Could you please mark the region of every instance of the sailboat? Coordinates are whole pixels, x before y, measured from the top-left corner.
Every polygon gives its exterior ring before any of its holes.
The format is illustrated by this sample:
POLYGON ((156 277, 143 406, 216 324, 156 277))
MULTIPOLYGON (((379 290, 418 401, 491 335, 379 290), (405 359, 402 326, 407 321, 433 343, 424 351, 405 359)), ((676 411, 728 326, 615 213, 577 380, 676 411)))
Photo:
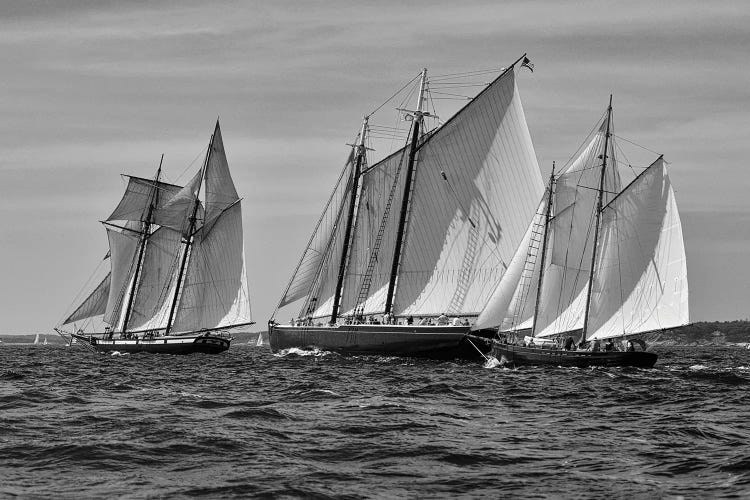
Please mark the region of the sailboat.
POLYGON ((292 348, 315 348, 347 354, 369 354, 442 358, 478 356, 465 337, 500 280, 531 219, 544 188, 516 83, 517 72, 532 65, 525 55, 506 68, 443 125, 425 132, 425 118, 435 118, 425 105, 431 84, 425 68, 420 74, 416 109, 398 109, 410 126, 404 147, 374 163, 368 160, 369 115, 365 117, 341 175, 269 323, 269 343, 274 352, 292 348), (287 325, 274 320, 282 307, 300 303, 299 311, 287 325))
POLYGON ((36 345, 38 345, 40 342, 40 335, 37 333, 34 340, 33 344, 36 345))
POLYGON ((104 222, 108 237, 110 271, 94 289, 56 329, 65 338, 101 351, 170 353, 179 354, 196 352, 217 353, 228 349, 232 340, 231 328, 252 324, 244 255, 241 204, 229 171, 218 120, 200 170, 184 187, 161 181, 161 161, 154 179, 129 176, 125 193, 111 215, 104 222), (80 328, 68 333, 61 325, 72 325, 96 317, 106 324, 102 331, 87 334, 80 328))
POLYGON ((501 335, 492 341, 492 355, 502 363, 511 365, 600 366, 622 366, 651 367, 657 362, 657 354, 645 350, 645 343, 637 337, 686 325, 689 321, 687 268, 681 224, 674 193, 663 156, 659 157, 623 186, 620 170, 634 168, 617 158, 610 97, 607 112, 578 156, 558 176, 553 169, 545 194, 520 246, 492 298, 474 325, 476 329, 497 328, 501 335))

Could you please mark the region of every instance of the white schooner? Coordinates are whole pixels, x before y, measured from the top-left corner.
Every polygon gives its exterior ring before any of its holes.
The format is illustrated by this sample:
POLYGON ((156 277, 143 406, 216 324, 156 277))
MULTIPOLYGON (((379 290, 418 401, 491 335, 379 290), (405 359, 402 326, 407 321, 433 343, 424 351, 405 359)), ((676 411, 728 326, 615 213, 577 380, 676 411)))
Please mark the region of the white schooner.
POLYGON ((625 366, 652 367, 657 359, 656 353, 635 349, 635 343, 627 344, 628 339, 679 327, 689 323, 688 283, 686 258, 681 224, 674 193, 663 155, 640 171, 628 162, 619 161, 620 149, 616 146, 611 105, 575 158, 558 174, 553 171, 545 194, 523 240, 498 287, 473 328, 479 329, 498 328, 502 338, 493 342, 492 354, 502 362, 515 365, 532 364, 560 366, 625 366), (630 183, 623 183, 621 173, 636 174, 630 183), (549 339, 567 340, 566 345, 555 346, 549 339))
POLYGON ((103 351, 177 353, 205 352, 218 353, 228 349, 232 340, 231 329, 252 324, 244 252, 241 203, 230 174, 218 120, 200 171, 183 187, 161 181, 161 161, 154 179, 129 176, 124 195, 112 214, 103 222, 108 236, 110 271, 56 329, 65 339, 103 351))
POLYGON ((316 348, 343 353, 441 357, 477 356, 465 337, 499 283, 534 214, 544 188, 516 83, 517 72, 523 67, 532 67, 525 55, 505 69, 444 124, 425 132, 425 118, 432 118, 425 105, 432 85, 425 68, 421 73, 415 110, 398 109, 410 124, 405 146, 375 163, 369 162, 367 142, 371 126, 367 115, 344 168, 269 324, 269 341, 274 352, 290 348, 316 348), (298 304, 296 316, 287 324, 280 324, 274 319, 280 308, 298 304))

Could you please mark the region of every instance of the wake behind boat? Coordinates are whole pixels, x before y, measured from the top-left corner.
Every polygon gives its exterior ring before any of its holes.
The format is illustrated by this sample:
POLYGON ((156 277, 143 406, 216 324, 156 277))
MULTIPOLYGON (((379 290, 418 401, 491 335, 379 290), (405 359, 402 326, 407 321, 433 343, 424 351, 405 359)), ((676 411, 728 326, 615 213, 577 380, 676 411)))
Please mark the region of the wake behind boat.
POLYGON ((629 162, 618 162, 612 124, 611 98, 606 115, 580 154, 560 175, 555 175, 554 166, 545 195, 522 243, 487 308, 477 321, 476 328, 498 325, 500 334, 491 344, 492 355, 504 364, 516 365, 595 366, 630 366, 650 368, 657 362, 657 354, 645 351, 645 343, 635 337, 689 324, 687 267, 681 225, 673 190, 662 155, 639 173, 623 188, 619 168, 635 169, 629 162), (530 333, 521 343, 518 336, 530 333))
POLYGON ((516 84, 516 72, 532 65, 523 55, 489 84, 473 85, 486 87, 445 123, 425 133, 427 120, 438 120, 434 113, 427 110, 433 93, 451 95, 439 90, 456 87, 449 75, 428 80, 426 69, 420 74, 416 110, 397 108, 410 128, 397 138, 405 139, 406 145, 376 163, 369 162, 370 140, 393 129, 371 124, 371 115, 366 116, 345 166, 269 325, 270 345, 274 351, 290 348, 316 348, 348 354, 374 354, 439 357, 478 356, 477 351, 466 339, 466 335, 502 277, 543 192, 543 185, 516 84), (299 306, 289 324, 279 324, 274 319, 281 308, 299 306))
POLYGON ((246 275, 240 201, 229 172, 218 120, 202 168, 185 187, 161 182, 161 163, 153 180, 129 176, 125 194, 112 214, 103 222, 108 234, 110 250, 105 259, 109 262, 109 272, 94 289, 61 324, 73 326, 73 332, 57 327, 58 333, 73 344, 87 346, 101 352, 144 352, 182 354, 194 352, 217 353, 228 349, 232 340, 231 329, 252 324, 246 275), (91 327, 93 332, 86 332, 83 327, 91 327))

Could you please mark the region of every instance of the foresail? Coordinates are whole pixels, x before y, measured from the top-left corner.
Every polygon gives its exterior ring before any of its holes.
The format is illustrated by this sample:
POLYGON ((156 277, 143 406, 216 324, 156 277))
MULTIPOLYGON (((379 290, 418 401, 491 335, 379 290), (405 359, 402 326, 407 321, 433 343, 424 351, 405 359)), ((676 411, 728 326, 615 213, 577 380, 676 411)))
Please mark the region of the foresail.
POLYGON ((503 331, 516 329, 527 326, 528 321, 533 318, 539 276, 542 265, 541 258, 541 251, 547 203, 547 196, 545 195, 507 269, 500 282, 472 327, 475 330, 500 327, 503 331))
POLYGON ((152 193, 156 190, 157 194, 154 207, 157 212, 175 196, 183 187, 158 181, 129 176, 126 190, 119 204, 107 219, 109 221, 117 220, 136 221, 144 221, 147 215, 149 205, 151 202, 152 193))
POLYGON ((103 320, 117 329, 120 324, 122 314, 132 279, 135 263, 135 257, 139 238, 125 232, 119 232, 108 228, 107 232, 110 248, 111 282, 103 320))
POLYGON ((543 194, 543 184, 515 80, 515 74, 513 68, 501 76, 419 147, 404 250, 400 262, 395 301, 395 313, 400 315, 479 314, 496 288, 525 232, 543 194))
POLYGON ((176 283, 176 270, 178 269, 182 238, 181 233, 165 227, 156 230, 147 240, 143 262, 140 272, 136 294, 133 302, 131 314, 127 326, 127 330, 165 329, 176 283))
POLYGON ((687 324, 689 320, 687 268, 681 224, 672 187, 662 158, 659 158, 606 207, 602 215, 601 241, 592 294, 588 339, 600 339, 674 327, 687 324))
POLYGON ((309 296, 316 280, 321 272, 323 262, 326 256, 342 217, 349 189, 353 156, 351 154, 338 179, 310 238, 300 261, 277 307, 283 307, 305 297, 309 296))
POLYGON ((78 307, 64 320, 62 324, 67 324, 105 314, 110 287, 111 271, 105 277, 78 307))
POLYGON ((176 332, 184 332, 210 328, 225 327, 251 321, 249 294, 246 276, 242 225, 241 204, 237 203, 222 213, 210 228, 202 227, 195 236, 191 248, 188 268, 172 330, 176 332))
MULTIPOLYGON (((546 264, 535 330, 535 335, 544 336, 582 328, 585 311, 585 301, 580 298, 581 292, 588 287, 590 276, 591 254, 594 242, 597 196, 600 180, 606 129, 604 121, 591 140, 569 167, 557 178, 553 206, 553 216, 549 225, 548 260, 546 264)), ((604 203, 608 202, 621 188, 620 179, 615 160, 613 142, 609 141, 609 166, 606 170, 604 181, 604 203)))

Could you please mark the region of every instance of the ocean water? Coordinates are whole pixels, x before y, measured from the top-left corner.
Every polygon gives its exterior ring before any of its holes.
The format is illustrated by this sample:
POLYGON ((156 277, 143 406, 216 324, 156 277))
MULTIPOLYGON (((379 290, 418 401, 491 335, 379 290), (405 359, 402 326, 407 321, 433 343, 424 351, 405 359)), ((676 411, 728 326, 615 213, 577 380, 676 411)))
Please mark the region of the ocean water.
POLYGON ((41 498, 164 498, 177 497, 240 498, 473 498, 524 497, 551 498, 726 498, 750 496, 750 351, 737 348, 662 348, 655 370, 615 369, 486 368, 479 362, 452 362, 376 357, 342 357, 326 352, 273 355, 267 348, 236 345, 223 355, 102 355, 65 347, 2 344, 0 348, 0 497, 41 498))

